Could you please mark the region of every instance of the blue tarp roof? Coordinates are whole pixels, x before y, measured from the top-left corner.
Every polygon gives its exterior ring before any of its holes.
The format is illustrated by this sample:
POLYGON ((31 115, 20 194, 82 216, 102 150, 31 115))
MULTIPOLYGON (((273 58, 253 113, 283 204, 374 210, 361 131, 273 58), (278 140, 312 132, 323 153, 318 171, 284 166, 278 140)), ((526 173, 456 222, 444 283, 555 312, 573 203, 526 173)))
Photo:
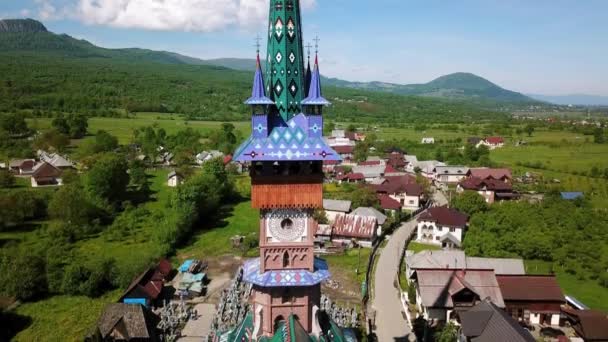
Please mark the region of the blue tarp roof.
POLYGON ((194 262, 194 260, 192 259, 188 259, 190 260, 186 260, 179 268, 179 271, 182 272, 187 272, 191 266, 194 262))
POLYGON ((562 199, 569 200, 578 199, 576 198, 584 197, 584 196, 583 192, 561 192, 561 195, 562 199))

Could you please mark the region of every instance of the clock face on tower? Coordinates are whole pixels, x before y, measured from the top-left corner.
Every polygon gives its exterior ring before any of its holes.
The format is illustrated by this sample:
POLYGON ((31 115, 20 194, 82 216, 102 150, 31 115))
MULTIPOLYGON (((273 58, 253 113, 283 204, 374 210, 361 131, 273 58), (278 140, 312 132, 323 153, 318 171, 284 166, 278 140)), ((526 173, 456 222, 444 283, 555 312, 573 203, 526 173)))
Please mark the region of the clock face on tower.
POLYGON ((275 242, 297 242, 302 240, 302 238, 306 236, 307 213, 299 210, 290 210, 283 209, 279 210, 274 210, 270 211, 265 215, 267 227, 267 235, 275 242))

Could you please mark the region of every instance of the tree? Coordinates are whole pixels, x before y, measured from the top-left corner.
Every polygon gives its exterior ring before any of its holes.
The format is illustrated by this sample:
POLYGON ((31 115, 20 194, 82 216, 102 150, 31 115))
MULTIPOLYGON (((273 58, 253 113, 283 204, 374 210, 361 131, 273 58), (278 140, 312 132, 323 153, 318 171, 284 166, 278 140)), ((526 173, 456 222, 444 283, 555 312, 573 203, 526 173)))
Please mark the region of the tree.
POLYGON ((605 141, 604 133, 602 128, 598 127, 596 128, 595 128, 593 132, 594 138, 594 142, 597 144, 603 144, 605 141))
POLYGON ((357 144, 354 149, 354 157, 355 161, 360 162, 367 160, 368 156, 368 152, 369 150, 367 144, 362 142, 357 144))
POLYGON ((379 205, 379 201, 374 190, 366 186, 358 186, 355 190, 351 192, 351 199, 353 208, 364 207, 375 207, 379 205))
POLYGON ((525 128, 525 132, 527 133, 530 138, 535 131, 535 127, 531 124, 527 124, 525 128))
POLYGON ((56 129, 52 129, 43 132, 43 133, 36 137, 32 146, 36 149, 47 151, 56 151, 60 152, 65 150, 70 143, 69 137, 56 129))
POLYGON ((408 288, 408 300, 410 304, 416 304, 416 289, 415 287, 411 282, 408 288))
POLYGON ((12 187, 15 183, 15 178, 13 174, 8 170, 4 169, 0 169, 0 187, 4 188, 8 188, 12 187))
POLYGON ((64 114, 59 114, 52 120, 51 124, 54 129, 63 134, 68 135, 70 134, 70 128, 68 122, 63 115, 64 114))
POLYGON ((78 114, 70 114, 67 118, 67 123, 69 127, 69 133, 70 137, 75 139, 79 139, 85 136, 87 132, 88 124, 88 119, 86 116, 78 114))
POLYGON ((98 159, 88 173, 85 179, 85 186, 87 191, 92 198, 98 198, 109 203, 115 203, 124 199, 129 181, 129 176, 127 172, 128 166, 124 157, 116 154, 104 154, 98 159))
POLYGON ((324 129, 326 133, 330 134, 335 128, 336 127, 334 122, 332 121, 327 121, 325 125, 325 129, 324 129))
POLYGON ((436 333, 434 337, 436 342, 452 342, 457 341, 458 337, 458 330, 457 326, 453 323, 452 322, 448 322, 441 330, 436 333))
POLYGON ((451 205, 452 207, 469 215, 470 216, 477 213, 486 211, 489 208, 485 200, 481 195, 474 191, 465 191, 463 193, 453 197, 451 205))
POLYGON ((91 219, 94 215, 94 210, 81 186, 77 183, 64 185, 55 193, 49 203, 48 211, 50 218, 61 220, 68 224, 79 226, 88 225, 91 219))
POLYGON ((29 130, 23 116, 18 114, 4 114, 0 116, 0 130, 3 130, 7 132, 11 135, 19 135, 28 134, 29 130))
POLYGON ((313 215, 313 219, 319 224, 328 224, 328 219, 325 210, 319 209, 318 209, 314 211, 313 215))
POLYGON ((352 124, 349 124, 347 127, 346 132, 353 133, 357 131, 357 129, 356 125, 352 124))
POLYGON ((114 136, 103 130, 99 130, 95 136, 95 153, 105 152, 109 152, 113 151, 117 149, 119 145, 118 143, 118 139, 114 136))
POLYGON ((143 163, 142 161, 136 160, 131 163, 129 171, 130 180, 130 184, 136 188, 140 191, 148 191, 148 184, 147 177, 143 163))
POLYGON ((47 285, 44 259, 28 250, 20 250, 11 252, 11 255, 6 254, 0 257, 0 286, 8 295, 13 296, 18 300, 29 301, 38 298, 47 292, 47 285))

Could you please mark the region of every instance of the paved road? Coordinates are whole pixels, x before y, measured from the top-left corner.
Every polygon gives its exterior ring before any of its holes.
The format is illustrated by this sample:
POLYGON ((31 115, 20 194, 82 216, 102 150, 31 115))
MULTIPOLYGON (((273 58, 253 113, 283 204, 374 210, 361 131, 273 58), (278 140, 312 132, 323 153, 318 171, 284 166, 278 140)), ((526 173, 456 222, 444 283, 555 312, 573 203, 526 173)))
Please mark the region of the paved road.
MULTIPOLYGON (((413 233, 416 228, 416 219, 404 223, 393 234, 387 244, 378 257, 378 261, 374 276, 374 294, 372 302, 372 306, 376 313, 376 333, 378 340, 382 342, 399 341, 407 341, 407 338, 411 331, 402 312, 402 306, 398 289, 395 286, 395 280, 399 265, 399 260, 406 242, 413 233)), ((433 201, 438 205, 444 205, 448 203, 447 199, 443 193, 439 191, 434 191, 433 201)))
POLYGON ((407 335, 411 332, 402 312, 402 307, 399 292, 394 285, 399 265, 399 261, 405 242, 412 233, 416 225, 414 220, 405 223, 397 230, 393 234, 385 247, 379 256, 377 265, 374 276, 374 295, 372 303, 372 307, 376 312, 376 333, 378 340, 382 342, 399 341, 407 341, 407 335))

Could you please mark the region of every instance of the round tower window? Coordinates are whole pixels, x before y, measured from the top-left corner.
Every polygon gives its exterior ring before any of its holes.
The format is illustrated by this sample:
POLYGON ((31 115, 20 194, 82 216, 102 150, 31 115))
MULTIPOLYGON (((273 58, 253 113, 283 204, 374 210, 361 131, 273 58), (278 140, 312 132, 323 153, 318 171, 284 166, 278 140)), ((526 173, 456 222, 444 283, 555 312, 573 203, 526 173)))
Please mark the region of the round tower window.
POLYGON ((293 224, 294 225, 292 220, 288 218, 287 218, 281 221, 281 228, 284 230, 290 230, 293 228, 293 224))

